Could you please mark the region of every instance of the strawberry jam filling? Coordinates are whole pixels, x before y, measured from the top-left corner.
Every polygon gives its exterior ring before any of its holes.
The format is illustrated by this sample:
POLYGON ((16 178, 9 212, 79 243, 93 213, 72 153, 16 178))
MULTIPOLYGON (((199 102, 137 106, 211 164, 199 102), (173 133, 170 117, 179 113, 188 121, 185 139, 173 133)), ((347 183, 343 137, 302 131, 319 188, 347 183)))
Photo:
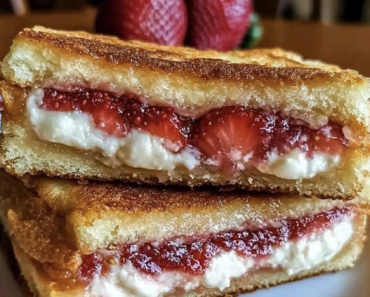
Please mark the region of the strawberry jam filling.
POLYGON ((195 275, 204 274, 210 264, 211 260, 222 252, 234 251, 241 257, 251 257, 257 260, 272 255, 275 249, 287 242, 296 241, 315 233, 319 233, 329 229, 336 223, 341 222, 353 216, 355 211, 352 205, 342 208, 338 208, 317 214, 296 219, 287 219, 281 222, 279 227, 270 227, 263 229, 256 229, 246 228, 242 230, 231 230, 209 235, 204 237, 188 238, 175 238, 171 240, 159 243, 148 243, 117 246, 88 255, 83 256, 83 263, 78 270, 78 280, 86 282, 90 282, 95 275, 103 275, 109 271, 112 264, 124 265, 128 260, 140 272, 150 275, 156 275, 166 271, 177 271, 195 275))
POLYGON ((317 152, 333 156, 341 155, 348 145, 348 141, 343 134, 342 126, 331 122, 321 128, 312 128, 306 122, 279 114, 240 106, 232 106, 213 109, 196 118, 179 115, 172 107, 156 106, 151 106, 141 101, 138 96, 128 93, 121 95, 95 90, 83 89, 67 92, 45 88, 43 102, 41 106, 44 110, 66 112, 76 111, 90 114, 96 127, 110 135, 124 138, 133 128, 166 140, 165 144, 170 151, 178 152, 188 147, 197 149, 201 154, 203 163, 213 159, 226 171, 235 167, 238 161, 243 160, 256 164, 267 159, 270 154, 275 153, 282 156, 297 148, 311 159, 317 152))

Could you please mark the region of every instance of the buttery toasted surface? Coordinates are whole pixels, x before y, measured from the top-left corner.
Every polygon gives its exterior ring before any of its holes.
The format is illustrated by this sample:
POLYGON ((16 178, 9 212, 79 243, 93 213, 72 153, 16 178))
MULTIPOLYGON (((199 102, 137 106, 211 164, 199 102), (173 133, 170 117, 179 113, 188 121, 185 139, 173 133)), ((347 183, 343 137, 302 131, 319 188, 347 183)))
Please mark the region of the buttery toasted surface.
MULTIPOLYGON (((357 227, 355 238, 334 258, 309 270, 303 271, 290 276, 283 271, 275 270, 259 270, 253 273, 247 278, 239 278, 232 280, 230 287, 222 291, 214 289, 206 289, 202 292, 192 292, 184 293, 180 296, 189 297, 221 297, 234 296, 239 294, 253 291, 262 288, 267 288, 278 285, 283 283, 295 281, 304 278, 325 273, 338 271, 352 267, 361 253, 363 246, 365 222, 363 225, 357 227)), ((83 288, 71 289, 62 289, 57 284, 46 277, 38 268, 33 260, 23 252, 21 248, 13 240, 13 245, 15 253, 23 274, 32 292, 38 297, 95 297, 83 288)))
POLYGON ((287 113, 306 120, 310 123, 317 124, 328 119, 356 129, 357 133, 370 131, 370 121, 369 110, 370 87, 369 80, 351 70, 343 70, 338 67, 315 61, 304 60, 297 54, 277 49, 262 49, 221 53, 210 51, 203 51, 182 47, 168 47, 134 41, 123 41, 116 38, 79 32, 68 32, 36 27, 32 29, 24 29, 15 39, 10 53, 5 59, 2 69, 6 79, 23 87, 45 86, 63 88, 79 86, 122 92, 129 91, 145 98, 149 103, 170 105, 184 113, 198 114, 213 107, 229 105, 240 105, 287 113))
MULTIPOLYGON (((300 197, 277 196, 228 191, 218 191, 213 189, 191 190, 183 188, 156 188, 100 183, 81 183, 59 179, 40 178, 27 180, 27 184, 33 188, 26 188, 22 182, 1 171, 0 195, 2 210, 7 216, 11 231, 18 244, 29 255, 43 263, 53 262, 58 267, 76 268, 80 263, 79 253, 88 254, 100 248, 107 248, 110 244, 135 243, 168 239, 178 236, 194 236, 220 232, 226 230, 238 229, 246 225, 262 228, 270 224, 276 224, 287 218, 296 218, 330 210, 336 207, 342 208, 346 203, 340 200, 322 200, 315 198, 308 199, 300 197), (60 252, 54 253, 56 247, 60 252)), ((350 203, 356 206, 357 212, 366 214, 369 208, 367 199, 359 198, 350 203)))

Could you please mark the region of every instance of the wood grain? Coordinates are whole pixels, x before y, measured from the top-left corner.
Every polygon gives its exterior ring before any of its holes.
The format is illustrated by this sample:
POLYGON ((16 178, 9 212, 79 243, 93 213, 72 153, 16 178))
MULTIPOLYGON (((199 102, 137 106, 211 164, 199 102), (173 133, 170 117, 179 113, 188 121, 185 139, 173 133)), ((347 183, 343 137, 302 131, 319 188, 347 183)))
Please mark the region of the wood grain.
POLYGON ((345 68, 351 68, 359 71, 366 76, 370 76, 370 64, 368 63, 370 48, 370 26, 362 25, 341 25, 337 24, 327 25, 317 23, 275 20, 266 20, 263 22, 264 30, 264 35, 262 40, 259 45, 261 47, 267 47, 276 46, 301 53, 304 57, 312 59, 319 59, 329 63, 333 63, 345 68))

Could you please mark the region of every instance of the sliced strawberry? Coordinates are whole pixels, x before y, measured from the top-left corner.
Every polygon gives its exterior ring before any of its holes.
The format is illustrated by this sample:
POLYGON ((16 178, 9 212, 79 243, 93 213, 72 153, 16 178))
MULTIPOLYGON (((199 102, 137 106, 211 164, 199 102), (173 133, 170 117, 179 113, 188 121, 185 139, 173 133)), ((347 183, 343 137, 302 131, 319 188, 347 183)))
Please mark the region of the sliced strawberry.
POLYGON ((163 138, 168 148, 177 152, 186 146, 188 141, 192 120, 188 118, 177 115, 172 108, 166 107, 151 107, 138 100, 137 96, 130 94, 126 94, 121 96, 117 96, 111 93, 93 90, 78 90, 71 92, 64 92, 46 89, 44 93, 44 98, 42 108, 48 110, 68 112, 71 111, 80 111, 91 115, 97 127, 111 135, 119 137, 123 137, 129 132, 131 128, 138 128, 155 136, 163 138))
POLYGON ((56 90, 45 89, 44 93, 44 97, 42 107, 43 109, 48 110, 66 112, 73 111, 74 109, 73 102, 70 97, 69 94, 70 93, 54 91, 56 90))
POLYGON ((145 41, 168 45, 182 45, 184 41, 187 28, 187 16, 185 3, 181 0, 138 0, 134 1, 130 0, 107 0, 102 3, 96 21, 96 31, 116 35, 124 39, 145 41))
POLYGON ((313 157, 315 153, 323 153, 331 155, 340 155, 347 145, 348 143, 343 133, 341 126, 331 123, 318 129, 310 128, 307 123, 289 118, 279 118, 276 122, 276 127, 274 130, 274 137, 270 144, 271 148, 274 149, 283 155, 296 148, 297 148, 306 153, 309 157, 313 157))
POLYGON ((100 129, 113 136, 122 137, 126 136, 130 128, 130 125, 128 121, 122 114, 118 112, 117 108, 115 108, 107 103, 98 105, 90 112, 94 120, 95 125, 100 129))
POLYGON ((176 114, 172 108, 166 107, 145 107, 142 113, 133 120, 134 126, 155 136, 160 137, 164 139, 170 143, 166 142, 167 147, 176 152, 177 152, 183 148, 187 145, 189 133, 190 133, 191 121, 189 118, 182 117, 176 114))
POLYGON ((319 129, 316 133, 311 132, 311 138, 310 136, 311 144, 311 149, 310 153, 319 152, 325 153, 331 155, 340 155, 348 144, 348 142, 345 137, 342 130, 341 126, 335 124, 331 124, 319 129))
POLYGON ((258 112, 241 107, 226 107, 214 110, 209 112, 196 123, 193 140, 195 146, 208 158, 218 161, 225 172, 231 171, 236 161, 240 161, 250 153, 255 153, 258 147, 261 147, 268 138, 266 131, 269 121, 267 117, 258 112))
POLYGON ((96 253, 96 254, 83 255, 83 260, 82 264, 79 268, 79 273, 78 271, 79 276, 82 280, 88 282, 92 280, 95 275, 99 275, 102 271, 103 266, 104 262, 104 257, 101 255, 96 253))
POLYGON ((100 129, 111 135, 121 137, 126 135, 130 129, 130 125, 127 118, 123 115, 121 106, 122 102, 117 97, 105 92, 99 91, 94 91, 78 90, 71 92, 62 92, 49 89, 45 89, 42 107, 47 110, 59 111, 63 112, 78 111, 89 113, 92 117, 96 126, 100 129))
POLYGON ((253 12, 252 0, 186 0, 189 17, 189 28, 187 40, 190 45, 200 49, 211 49, 224 51, 233 49, 241 43, 248 29, 252 12, 253 12))

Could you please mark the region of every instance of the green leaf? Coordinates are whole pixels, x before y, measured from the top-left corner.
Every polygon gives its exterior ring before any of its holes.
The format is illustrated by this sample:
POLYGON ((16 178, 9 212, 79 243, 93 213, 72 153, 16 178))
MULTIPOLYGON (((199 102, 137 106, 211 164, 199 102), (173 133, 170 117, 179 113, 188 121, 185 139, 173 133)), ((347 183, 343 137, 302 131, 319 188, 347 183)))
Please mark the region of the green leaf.
POLYGON ((255 13, 254 12, 251 16, 251 21, 249 29, 245 37, 244 38, 242 43, 240 47, 243 48, 249 48, 253 47, 258 43, 261 38, 263 34, 263 28, 261 25, 259 16, 255 13))

